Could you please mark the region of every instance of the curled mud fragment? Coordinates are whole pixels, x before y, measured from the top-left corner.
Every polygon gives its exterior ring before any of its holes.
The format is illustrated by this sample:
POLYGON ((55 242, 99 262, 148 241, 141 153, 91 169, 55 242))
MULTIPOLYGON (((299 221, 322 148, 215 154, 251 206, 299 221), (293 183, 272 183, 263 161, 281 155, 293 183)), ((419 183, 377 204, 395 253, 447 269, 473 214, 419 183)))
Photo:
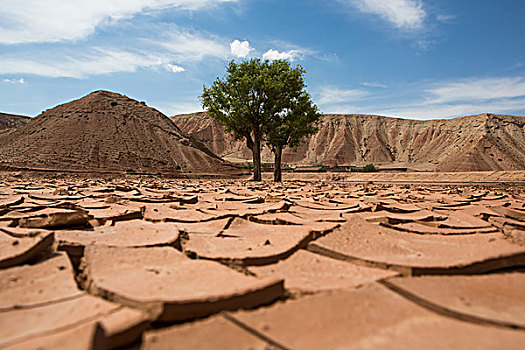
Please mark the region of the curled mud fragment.
POLYGON ((114 248, 98 246, 90 246, 86 249, 82 267, 86 282, 86 287, 92 294, 142 310, 153 319, 161 321, 180 321, 207 316, 221 311, 255 307, 273 302, 284 295, 283 281, 278 279, 259 279, 243 275, 215 262, 190 259, 174 249, 165 247, 143 248, 114 248))
POLYGON ((15 238, 3 232, 0 232, 0 268, 6 268, 32 261, 49 252, 55 241, 53 232, 45 232, 37 236, 29 237, 15 238))
POLYGON ((18 226, 22 228, 44 228, 48 229, 59 228, 78 227, 85 226, 93 217, 93 216, 84 211, 66 210, 61 210, 41 216, 30 217, 19 219, 18 226))
POLYGON ((525 264, 525 248, 508 242, 501 233, 493 233, 462 235, 435 235, 427 234, 423 235, 400 231, 370 223, 359 217, 351 217, 348 222, 327 236, 309 244, 308 249, 334 258, 345 260, 351 260, 365 265, 393 269, 406 274, 443 274, 466 273, 481 273, 511 266, 521 266, 525 264))
POLYGON ((184 249, 186 253, 196 257, 227 262, 234 262, 246 265, 264 265, 274 263, 289 256, 299 249, 305 247, 311 241, 337 228, 340 224, 327 222, 315 222, 308 225, 272 225, 260 224, 237 218, 222 232, 217 236, 205 235, 189 235, 189 240, 185 242, 184 249))
POLYGON ((14 267, 8 269, 0 270, 0 312, 25 308, 32 308, 42 305, 54 303, 75 298, 83 294, 78 288, 75 282, 73 269, 69 260, 64 253, 57 253, 45 260, 33 265, 25 265, 14 267))

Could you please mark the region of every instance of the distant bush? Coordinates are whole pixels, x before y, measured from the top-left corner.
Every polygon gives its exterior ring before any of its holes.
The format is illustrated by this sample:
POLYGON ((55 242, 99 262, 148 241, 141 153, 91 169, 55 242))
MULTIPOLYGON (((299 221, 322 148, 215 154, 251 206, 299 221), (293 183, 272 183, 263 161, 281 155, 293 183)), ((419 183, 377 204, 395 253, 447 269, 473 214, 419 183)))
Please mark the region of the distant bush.
POLYGON ((378 170, 373 164, 369 164, 365 166, 362 170, 364 172, 377 172, 378 170))
POLYGON ((241 169, 249 170, 252 170, 253 168, 253 164, 249 163, 247 163, 243 165, 242 164, 241 169))

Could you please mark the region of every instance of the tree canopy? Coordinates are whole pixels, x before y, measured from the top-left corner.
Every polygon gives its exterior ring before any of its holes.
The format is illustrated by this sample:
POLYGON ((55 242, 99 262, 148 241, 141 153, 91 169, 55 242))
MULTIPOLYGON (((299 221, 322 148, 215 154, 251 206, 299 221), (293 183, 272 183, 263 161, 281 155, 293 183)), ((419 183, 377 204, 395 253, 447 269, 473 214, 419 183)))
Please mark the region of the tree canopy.
POLYGON ((227 68, 227 75, 223 78, 218 78, 209 88, 203 87, 202 102, 203 106, 209 114, 223 124, 226 131, 231 133, 238 139, 245 139, 248 148, 252 151, 254 168, 254 180, 261 180, 261 143, 266 141, 275 155, 275 180, 281 181, 281 157, 282 151, 286 146, 294 147, 298 146, 303 137, 316 131, 316 126, 319 116, 317 108, 311 101, 310 95, 306 92, 303 76, 305 72, 301 66, 292 68, 288 61, 280 60, 273 61, 254 59, 238 64, 231 60, 227 68))

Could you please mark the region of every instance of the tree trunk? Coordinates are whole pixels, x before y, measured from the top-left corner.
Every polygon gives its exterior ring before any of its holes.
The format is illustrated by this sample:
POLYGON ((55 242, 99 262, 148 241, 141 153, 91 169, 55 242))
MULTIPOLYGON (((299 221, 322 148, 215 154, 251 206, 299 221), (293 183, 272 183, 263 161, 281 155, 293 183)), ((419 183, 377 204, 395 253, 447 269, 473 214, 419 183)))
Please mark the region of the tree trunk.
POLYGON ((254 139, 252 152, 253 162, 253 167, 254 165, 253 172, 253 181, 260 181, 262 180, 261 171, 261 144, 260 140, 261 139, 256 136, 254 139))
POLYGON ((250 149, 250 152, 251 150, 253 155, 254 146, 253 139, 252 141, 251 135, 247 134, 248 135, 245 135, 246 142, 246 146, 250 149))
POLYGON ((274 156, 275 154, 274 163, 274 181, 277 182, 281 182, 282 180, 281 160, 282 158, 282 146, 276 146, 274 149, 274 156))
POLYGON ((254 165, 253 169, 254 175, 253 180, 256 181, 261 181, 260 152, 260 141, 255 143, 251 136, 252 135, 246 134, 248 135, 245 135, 247 147, 251 150, 252 154, 253 164, 254 165), (257 168, 256 164, 260 164, 257 168), (258 147, 256 146, 258 143, 258 147), (259 169, 258 171, 257 173, 257 169, 259 169))

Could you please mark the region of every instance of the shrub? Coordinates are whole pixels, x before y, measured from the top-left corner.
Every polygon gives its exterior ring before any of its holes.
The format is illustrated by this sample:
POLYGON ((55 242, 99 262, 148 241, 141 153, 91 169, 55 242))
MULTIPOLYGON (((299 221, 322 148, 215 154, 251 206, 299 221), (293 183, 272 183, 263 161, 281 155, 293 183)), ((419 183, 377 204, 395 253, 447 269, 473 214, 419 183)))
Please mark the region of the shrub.
POLYGON ((373 164, 369 164, 365 166, 362 171, 365 172, 377 172, 378 170, 373 164))

